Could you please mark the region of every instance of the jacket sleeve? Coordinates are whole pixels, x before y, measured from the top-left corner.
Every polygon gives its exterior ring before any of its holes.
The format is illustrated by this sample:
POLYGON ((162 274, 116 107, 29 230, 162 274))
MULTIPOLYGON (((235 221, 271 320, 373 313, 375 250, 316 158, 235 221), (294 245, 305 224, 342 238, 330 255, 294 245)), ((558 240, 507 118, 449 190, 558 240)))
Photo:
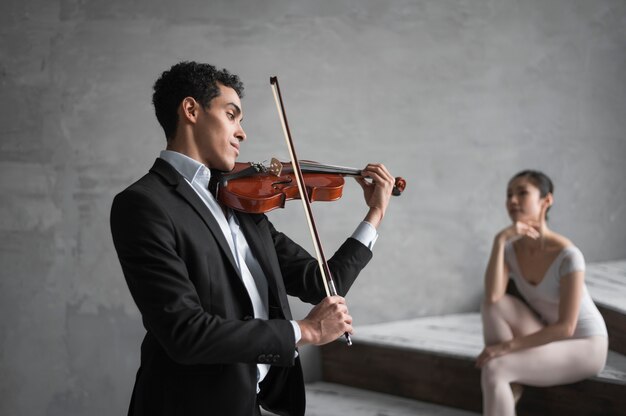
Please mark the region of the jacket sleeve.
MULTIPOLYGON (((305 302, 316 304, 326 297, 325 289, 319 269, 318 260, 310 255, 309 253, 283 233, 276 230, 266 218, 270 228, 287 293, 292 296, 296 296, 305 302)), ((360 272, 372 258, 371 250, 354 238, 348 238, 339 248, 332 257, 327 260, 337 292, 340 296, 345 296, 360 272)))

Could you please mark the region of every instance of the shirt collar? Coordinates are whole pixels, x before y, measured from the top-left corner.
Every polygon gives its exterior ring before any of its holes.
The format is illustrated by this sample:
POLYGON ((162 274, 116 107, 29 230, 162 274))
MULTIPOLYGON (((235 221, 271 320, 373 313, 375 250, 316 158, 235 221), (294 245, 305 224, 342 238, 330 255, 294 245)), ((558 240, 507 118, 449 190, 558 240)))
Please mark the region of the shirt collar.
POLYGON ((168 150, 164 150, 160 152, 160 158, 163 159, 169 163, 186 179, 191 183, 195 181, 201 182, 205 186, 207 186, 211 175, 210 170, 203 164, 179 152, 168 150))

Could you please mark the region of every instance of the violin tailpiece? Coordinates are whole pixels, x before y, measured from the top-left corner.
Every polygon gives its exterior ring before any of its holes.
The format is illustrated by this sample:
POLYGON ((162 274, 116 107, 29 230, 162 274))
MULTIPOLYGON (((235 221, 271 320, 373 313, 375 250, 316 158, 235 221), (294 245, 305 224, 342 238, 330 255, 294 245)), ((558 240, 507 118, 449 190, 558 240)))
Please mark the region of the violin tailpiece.
POLYGON ((278 159, 274 158, 272 158, 270 164, 270 165, 267 169, 268 173, 269 173, 276 176, 281 176, 283 165, 278 159))

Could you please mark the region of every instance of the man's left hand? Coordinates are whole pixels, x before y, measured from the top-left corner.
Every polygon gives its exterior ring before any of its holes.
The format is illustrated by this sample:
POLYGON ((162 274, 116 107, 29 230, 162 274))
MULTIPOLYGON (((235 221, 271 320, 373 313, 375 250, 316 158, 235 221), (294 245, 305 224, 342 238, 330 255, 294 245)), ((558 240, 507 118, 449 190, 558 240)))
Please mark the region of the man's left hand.
POLYGON ((368 164, 362 171, 362 177, 355 178, 362 188, 364 192, 364 198, 367 205, 370 209, 365 220, 377 228, 384 216, 395 183, 395 179, 383 164, 368 164))

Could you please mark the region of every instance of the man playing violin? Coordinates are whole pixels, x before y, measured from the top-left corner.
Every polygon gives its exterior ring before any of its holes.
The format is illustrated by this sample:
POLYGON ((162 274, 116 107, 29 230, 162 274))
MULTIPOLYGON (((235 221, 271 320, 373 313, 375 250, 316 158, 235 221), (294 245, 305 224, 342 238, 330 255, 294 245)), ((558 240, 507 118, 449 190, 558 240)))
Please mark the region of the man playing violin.
MULTIPOLYGON (((141 361, 131 399, 129 415, 216 415, 241 416, 260 415, 259 405, 272 412, 287 415, 303 415, 305 408, 304 385, 297 347, 308 344, 322 345, 352 331, 352 320, 343 296, 325 296, 317 260, 284 234, 276 230, 264 214, 246 214, 221 206, 208 189, 212 170, 232 171, 246 136, 241 124, 243 117, 241 101, 243 85, 237 76, 207 64, 180 62, 164 72, 154 85, 153 102, 157 118, 165 133, 167 145, 147 174, 115 197, 111 211, 111 227, 114 243, 128 287, 141 313, 146 334, 141 347, 141 361), (303 320, 293 320, 287 299, 288 294, 315 305, 303 320)), ((382 164, 369 164, 357 180, 363 189, 368 212, 351 237, 346 240, 328 262, 338 293, 344 296, 372 255, 371 249, 377 237, 376 229, 384 216, 395 180, 382 164)))

